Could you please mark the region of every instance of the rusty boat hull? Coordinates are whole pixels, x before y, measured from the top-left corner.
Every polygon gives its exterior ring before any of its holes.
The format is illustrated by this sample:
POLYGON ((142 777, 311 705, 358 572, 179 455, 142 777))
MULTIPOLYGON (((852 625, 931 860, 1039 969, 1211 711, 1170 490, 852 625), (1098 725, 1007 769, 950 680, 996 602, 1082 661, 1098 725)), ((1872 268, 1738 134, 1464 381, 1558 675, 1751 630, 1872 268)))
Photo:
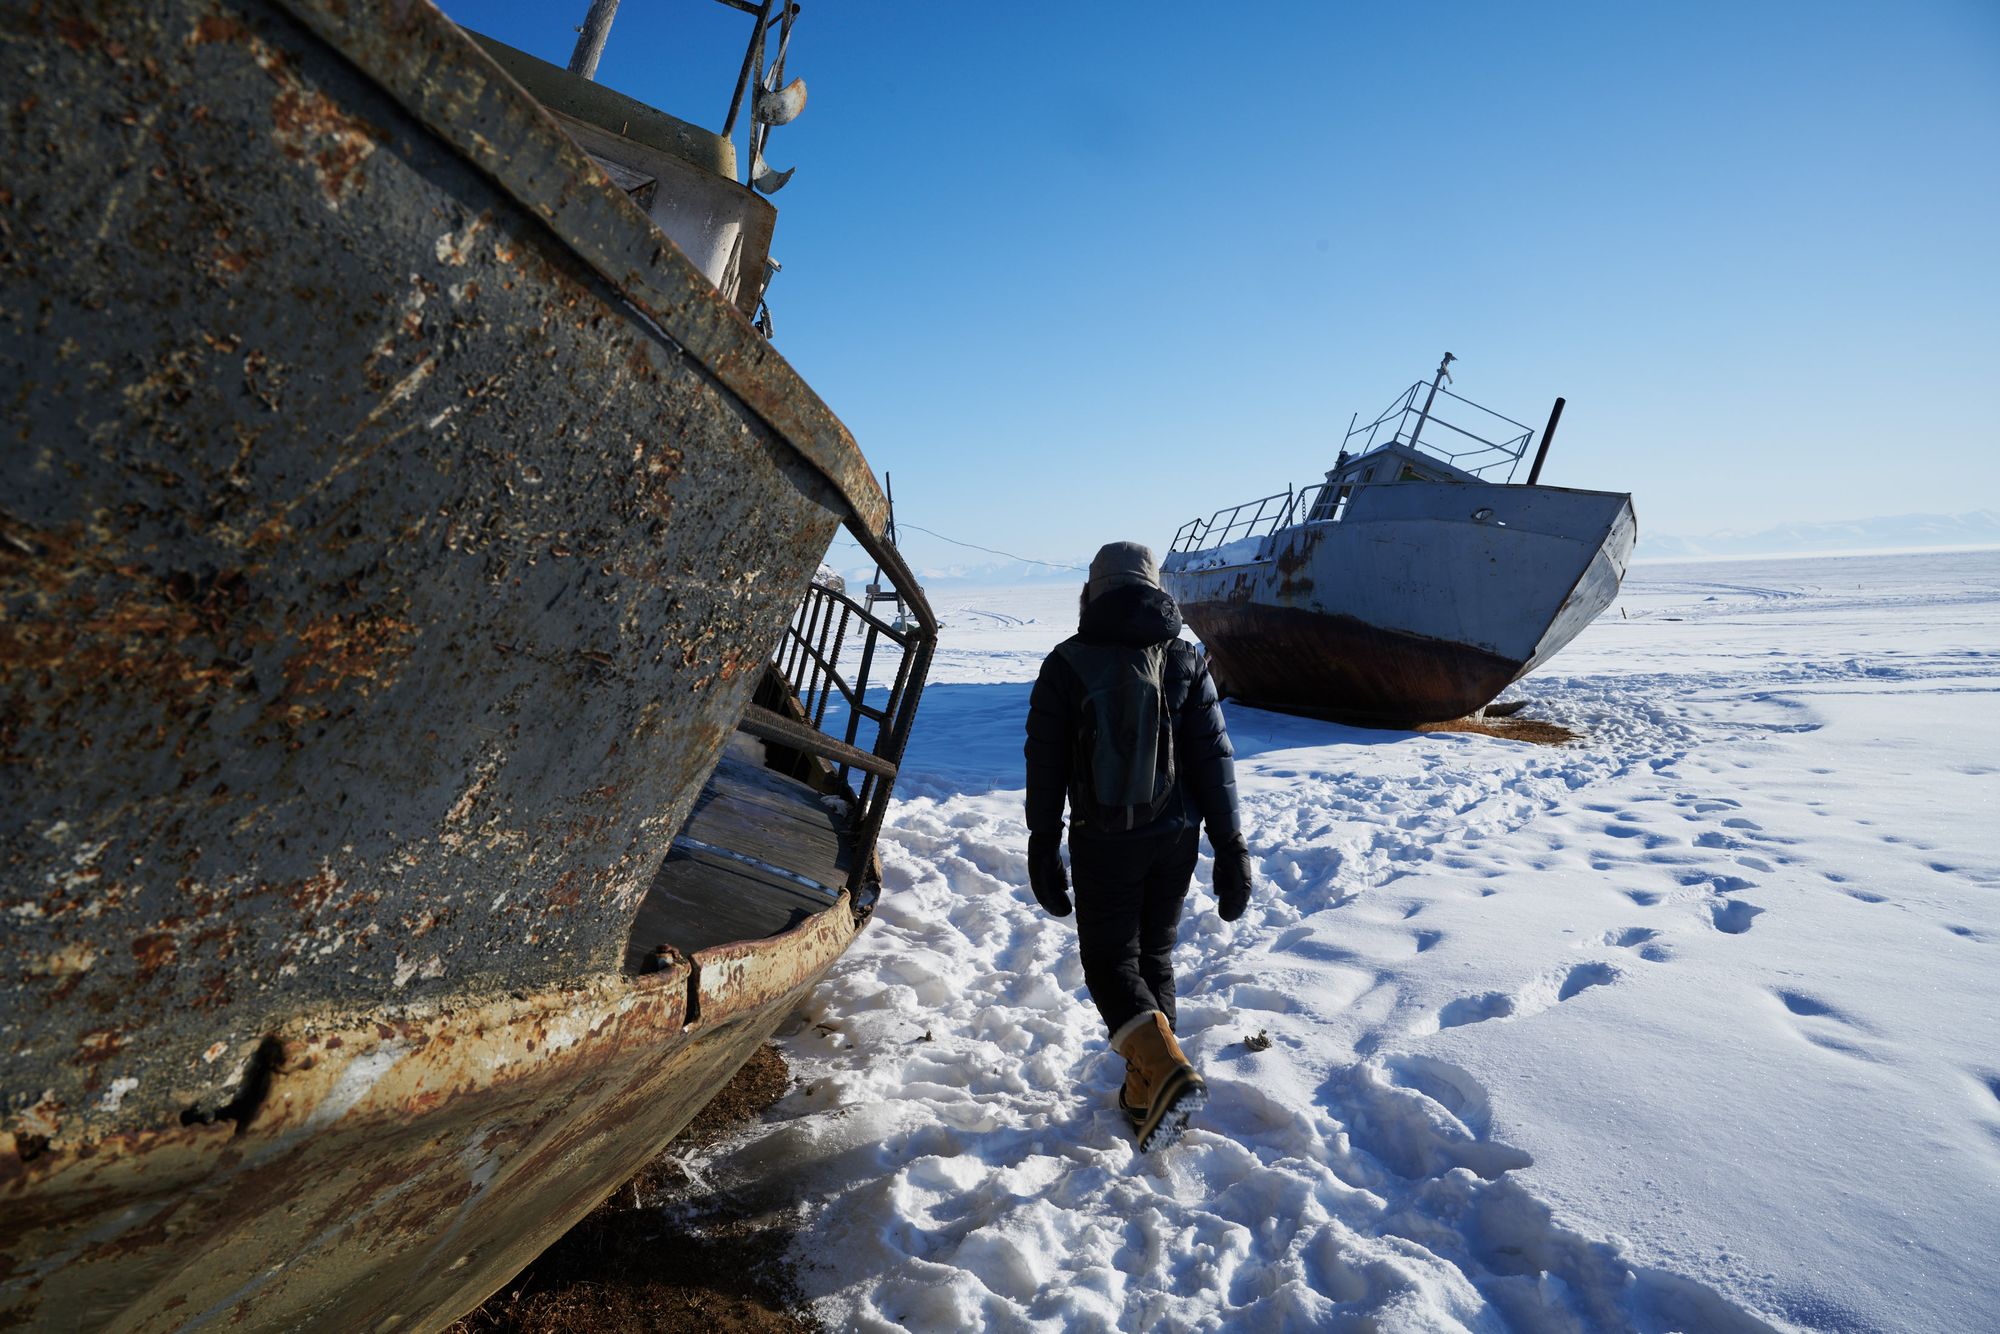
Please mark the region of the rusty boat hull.
POLYGON ((1281 527, 1264 538, 1217 549, 1176 552, 1163 563, 1163 581, 1206 648, 1219 685, 1230 697, 1249 704, 1375 725, 1402 725, 1450 720, 1473 713, 1562 648, 1612 602, 1629 562, 1637 530, 1629 495, 1540 486, 1407 481, 1356 488, 1334 516, 1281 527))
POLYGON ((605 976, 560 986, 289 1026, 266 1039, 256 1115, 238 1122, 165 1126, 55 1144, 7 1171, 0 1188, 9 1268, 0 1290, 0 1316, 35 1329, 175 1330, 209 1327, 352 1330, 440 1328, 494 1291, 663 1146, 780 1024, 845 948, 857 923, 846 899, 785 935, 711 951, 635 979, 605 976))
POLYGON ((857 929, 854 899, 830 891, 775 933, 634 957, 633 925, 838 527, 878 539, 887 506, 848 432, 725 296, 492 58, 428 5, 236 0, 47 6, 0 2, 0 371, 0 916, 0 1323, 38 1328, 429 1328, 475 1304, 668 1139, 776 1026, 857 929))

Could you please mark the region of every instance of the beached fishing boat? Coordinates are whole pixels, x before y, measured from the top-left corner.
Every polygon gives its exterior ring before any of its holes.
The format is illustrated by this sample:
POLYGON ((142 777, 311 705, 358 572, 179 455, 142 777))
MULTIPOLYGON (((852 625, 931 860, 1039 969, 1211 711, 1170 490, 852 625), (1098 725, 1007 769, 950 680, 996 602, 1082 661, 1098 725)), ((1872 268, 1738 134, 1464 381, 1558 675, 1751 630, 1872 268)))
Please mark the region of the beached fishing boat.
POLYGON ((887 534, 887 503, 850 435, 753 325, 769 274, 776 173, 760 150, 804 98, 782 67, 797 7, 757 3, 724 131, 706 132, 590 82, 610 5, 599 0, 569 71, 467 35, 423 2, 199 0, 51 6, 0 3, 0 732, 0 1324, 32 1327, 433 1329, 478 1302, 663 1145, 789 1013, 854 935, 880 885, 872 849, 927 667, 937 625, 887 534), (812 576, 843 524, 902 600, 893 622, 812 576), (732 129, 747 109, 752 180, 740 182, 732 129))
POLYGON ((1337 461, 1321 482, 1234 506, 1182 526, 1162 567, 1164 583, 1203 642, 1221 690, 1245 703, 1363 722, 1403 724, 1452 720, 1481 708, 1568 643, 1613 601, 1630 559, 1637 527, 1629 494, 1557 488, 1538 484, 1564 401, 1556 399, 1525 483, 1513 483, 1536 432, 1446 390, 1448 353, 1431 382, 1416 382, 1370 424, 1351 424, 1337 461))

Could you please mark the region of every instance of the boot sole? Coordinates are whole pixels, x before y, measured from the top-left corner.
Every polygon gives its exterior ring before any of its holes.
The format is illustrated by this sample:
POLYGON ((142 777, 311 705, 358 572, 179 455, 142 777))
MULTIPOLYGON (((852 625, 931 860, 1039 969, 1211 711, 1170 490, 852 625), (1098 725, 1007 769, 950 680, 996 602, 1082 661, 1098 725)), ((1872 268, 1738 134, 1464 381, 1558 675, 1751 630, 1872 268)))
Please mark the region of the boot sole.
POLYGON ((1204 1081, 1191 1070, 1184 1067, 1170 1074, 1156 1095, 1145 1119, 1139 1125, 1139 1150, 1144 1154, 1169 1147, 1181 1137, 1191 1116, 1205 1106, 1208 1094, 1204 1081))

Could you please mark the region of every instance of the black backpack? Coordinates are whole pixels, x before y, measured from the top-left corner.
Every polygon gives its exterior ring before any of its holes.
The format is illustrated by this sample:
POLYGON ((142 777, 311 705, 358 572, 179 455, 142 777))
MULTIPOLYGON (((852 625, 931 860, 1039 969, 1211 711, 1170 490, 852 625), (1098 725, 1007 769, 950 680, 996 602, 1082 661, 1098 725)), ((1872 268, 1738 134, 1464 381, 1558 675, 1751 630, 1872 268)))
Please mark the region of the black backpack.
POLYGON ((1172 712, 1164 693, 1169 643, 1141 647, 1095 644, 1072 638, 1057 646, 1057 651, 1076 672, 1085 690, 1073 746, 1072 822, 1087 829, 1122 832, 1144 827, 1162 816, 1176 796, 1175 741, 1172 712))

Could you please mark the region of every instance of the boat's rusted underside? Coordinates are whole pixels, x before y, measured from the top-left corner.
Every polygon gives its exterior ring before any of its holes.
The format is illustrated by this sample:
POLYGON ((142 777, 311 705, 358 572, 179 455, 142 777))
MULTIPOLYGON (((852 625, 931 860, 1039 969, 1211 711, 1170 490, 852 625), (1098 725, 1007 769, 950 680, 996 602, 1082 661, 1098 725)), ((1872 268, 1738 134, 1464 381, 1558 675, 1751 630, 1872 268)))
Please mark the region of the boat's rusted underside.
POLYGON ((1353 617, 1243 600, 1185 604, 1184 613, 1207 647, 1218 685, 1230 698, 1249 704, 1385 726, 1441 721, 1461 717, 1491 701, 1525 666, 1483 649, 1374 627, 1353 617))
POLYGON ((0 1324, 56 1329, 172 1330, 209 1323, 278 1329, 432 1329, 483 1299, 662 1146, 793 1009, 853 936, 854 920, 846 899, 781 937, 700 952, 657 973, 512 995, 355 1028, 298 1023, 267 1042, 236 1119, 149 1131, 23 1155, 17 1137, 0 1132, 0 1212, 7 1216, 0 1271, 0 1324))

